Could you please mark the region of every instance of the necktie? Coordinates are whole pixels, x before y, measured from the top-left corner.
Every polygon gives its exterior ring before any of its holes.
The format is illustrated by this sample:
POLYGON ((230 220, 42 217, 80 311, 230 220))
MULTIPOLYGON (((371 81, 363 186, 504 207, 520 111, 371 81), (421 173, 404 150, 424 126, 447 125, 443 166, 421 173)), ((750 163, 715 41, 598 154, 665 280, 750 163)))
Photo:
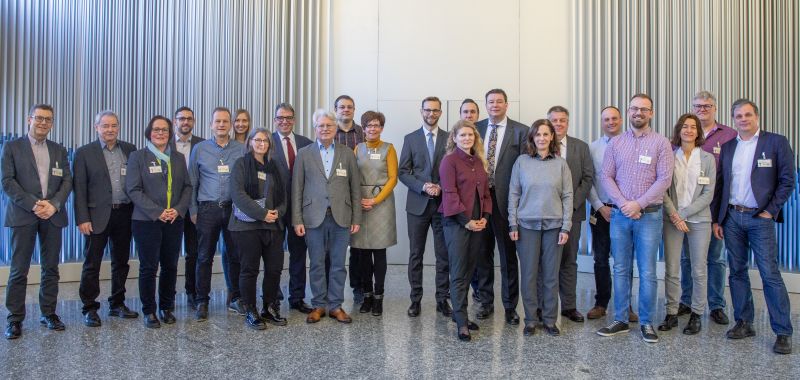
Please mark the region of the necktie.
POLYGON ((487 156, 489 185, 490 187, 494 187, 495 179, 494 180, 495 168, 495 158, 497 142, 497 125, 490 125, 491 129, 489 139, 487 156))
POLYGON ((433 136, 432 132, 428 132, 427 137, 427 148, 431 165, 431 167, 433 167, 434 157, 434 143, 432 138, 433 136))
POLYGON ((283 138, 286 141, 287 151, 289 170, 290 174, 293 170, 293 166, 295 159, 295 152, 290 138, 288 136, 283 138))

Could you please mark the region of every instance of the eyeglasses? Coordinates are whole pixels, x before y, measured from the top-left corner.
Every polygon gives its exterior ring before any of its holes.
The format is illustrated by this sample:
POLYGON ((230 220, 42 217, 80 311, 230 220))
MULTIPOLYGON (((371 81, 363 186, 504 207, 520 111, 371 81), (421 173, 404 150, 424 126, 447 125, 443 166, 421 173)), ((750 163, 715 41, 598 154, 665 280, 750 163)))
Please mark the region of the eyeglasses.
POLYGON ((336 107, 339 110, 353 110, 356 108, 352 105, 341 105, 336 107))
POLYGON ((152 134, 160 133, 165 134, 170 132, 171 131, 167 128, 154 128, 151 130, 152 134))
POLYGON ((38 123, 48 124, 52 124, 53 123, 53 119, 52 117, 32 116, 33 119, 38 123))
POLYGON ((176 120, 180 122, 188 121, 192 121, 195 119, 192 117, 177 117, 176 120))
POLYGON ((283 122, 292 121, 294 120, 294 116, 276 116, 274 119, 279 122, 283 122))
POLYGON ((635 114, 636 113, 641 111, 643 113, 648 113, 652 111, 652 109, 650 108, 643 108, 631 106, 628 109, 630 112, 635 114))
POLYGON ((324 124, 320 124, 322 125, 317 125, 315 126, 316 128, 325 130, 326 129, 333 129, 337 127, 334 125, 324 124))
POLYGON ((269 140, 267 139, 254 138, 254 139, 250 140, 257 144, 264 144, 269 142, 269 140))
POLYGON ((713 104, 694 104, 693 107, 696 110, 702 110, 707 111, 711 110, 714 106, 713 104))
POLYGON ((101 127, 99 128, 106 129, 110 129, 117 128, 120 126, 117 124, 102 124, 97 126, 101 127))
POLYGON ((383 126, 378 123, 368 123, 366 126, 366 128, 382 128, 383 126))
POLYGON ((424 109, 422 110, 424 113, 431 114, 438 114, 442 112, 442 110, 438 109, 424 109))

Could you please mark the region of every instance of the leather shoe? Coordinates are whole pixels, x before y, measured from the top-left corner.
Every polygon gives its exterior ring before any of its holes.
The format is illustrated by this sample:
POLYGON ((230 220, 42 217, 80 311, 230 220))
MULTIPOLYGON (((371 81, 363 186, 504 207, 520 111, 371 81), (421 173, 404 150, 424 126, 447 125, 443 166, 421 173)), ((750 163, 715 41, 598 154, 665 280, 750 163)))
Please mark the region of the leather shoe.
POLYGON ((587 313, 586 317, 591 320, 601 318, 607 315, 607 311, 605 307, 599 306, 595 306, 587 313))
POLYGON ((161 321, 162 321, 166 324, 172 324, 176 323, 176 319, 172 312, 169 310, 159 310, 159 314, 161 321))
POLYGON ((371 314, 374 316, 381 316, 383 312, 383 295, 376 295, 374 301, 373 300, 372 310, 371 314))
POLYGON ((335 319, 339 322, 347 324, 352 323, 352 320, 350 316, 340 307, 336 309, 329 312, 329 317, 335 319))
POLYGON ((195 320, 199 322, 207 320, 209 311, 208 310, 208 304, 206 303, 199 303, 197 306, 197 310, 195 314, 195 320))
POLYGON ((314 308, 308 315, 306 319, 307 324, 308 323, 316 323, 320 321, 321 317, 325 314, 326 310, 323 308, 314 308))
POLYGON ((269 305, 269 306, 262 310, 260 317, 267 322, 273 325, 278 326, 286 326, 288 323, 287 319, 281 316, 279 308, 275 308, 275 304, 273 303, 269 305))
POLYGON ((364 295, 364 299, 359 310, 359 313, 365 314, 366 313, 371 313, 375 299, 372 294, 364 295))
POLYGON ((85 326, 90 327, 100 327, 101 325, 101 321, 99 316, 96 311, 97 310, 88 310, 84 315, 84 317, 83 322, 85 326))
POLYGON ((42 316, 40 319, 40 324, 47 327, 50 330, 61 331, 65 330, 65 325, 60 320, 59 316, 55 314, 53 314, 46 316, 42 316))
POLYGON ((701 331, 701 315, 692 312, 689 320, 686 326, 683 330, 683 334, 688 335, 695 335, 701 331))
POLYGON ((197 308, 197 306, 196 295, 194 294, 187 293, 187 304, 192 310, 196 310, 197 308))
POLYGON ((507 324, 512 325, 519 325, 520 321, 519 315, 517 313, 514 309, 506 309, 505 312, 505 320, 507 324))
POLYGON ((122 304, 122 305, 110 308, 109 311, 109 316, 114 316, 119 317, 125 319, 131 319, 138 318, 139 314, 136 312, 129 309, 126 305, 122 304))
POLYGON ((740 320, 736 322, 735 326, 726 332, 726 337, 729 339, 743 339, 748 337, 752 337, 756 335, 755 331, 752 327, 751 323, 740 320))
POLYGON ((313 308, 312 307, 301 300, 302 301, 297 301, 290 304, 290 309, 292 309, 302 312, 300 313, 308 314, 312 312, 313 308))
POLYGON ((571 309, 567 310, 563 310, 561 313, 562 316, 566 317, 570 320, 574 322, 579 323, 584 322, 584 317, 580 312, 575 309, 571 309))
POLYGON ((451 317, 452 315, 452 309, 448 301, 447 300, 444 300, 437 302, 436 312, 441 312, 443 316, 447 317, 451 317))
POLYGON ((458 328, 458 339, 461 341, 467 342, 471 341, 471 334, 470 336, 469 330, 467 326, 462 326, 458 328))
POLYGON ((690 314, 691 312, 691 308, 690 306, 680 302, 677 314, 677 316, 681 316, 690 314))
POLYGON ((678 325, 678 319, 677 315, 671 314, 667 314, 664 320, 658 327, 658 331, 670 331, 673 327, 677 327, 678 325))
POLYGON ((730 323, 728 318, 724 311, 724 309, 715 309, 710 312, 710 316, 713 321, 718 324, 722 325, 726 325, 730 323))
POLYGON ((639 318, 637 314, 633 311, 632 307, 629 307, 629 323, 637 323, 639 322, 639 318))
POLYGON ((560 331, 557 326, 544 324, 543 327, 544 331, 549 335, 554 336, 558 336, 560 335, 560 331))
POLYGON ((420 302, 416 301, 418 302, 412 302, 409 308, 408 307, 407 315, 410 317, 417 317, 420 315, 421 309, 420 302))
POLYGON ((481 305, 479 309, 476 314, 477 319, 481 320, 486 319, 493 314, 494 310, 493 306, 481 305))
POLYGON ((154 329, 156 328, 160 328, 161 324, 156 315, 157 314, 145 314, 143 318, 143 322, 145 327, 154 329))
POLYGON ((8 322, 5 332, 6 339, 10 340, 19 338, 22 335, 21 322, 17 321, 8 322))
MULTIPOLYGON (((477 331, 481 328, 476 323, 470 320, 467 320, 466 327, 471 331, 477 331)), ((454 320, 456 319, 451 319, 454 323, 458 323, 454 320)))
POLYGON ((531 336, 535 334, 536 324, 534 323, 530 323, 532 324, 526 325, 523 329, 523 335, 526 336, 531 336))
POLYGON ((783 335, 778 335, 776 339, 775 343, 773 347, 773 352, 780 354, 791 354, 792 350, 792 345, 791 336, 783 335))

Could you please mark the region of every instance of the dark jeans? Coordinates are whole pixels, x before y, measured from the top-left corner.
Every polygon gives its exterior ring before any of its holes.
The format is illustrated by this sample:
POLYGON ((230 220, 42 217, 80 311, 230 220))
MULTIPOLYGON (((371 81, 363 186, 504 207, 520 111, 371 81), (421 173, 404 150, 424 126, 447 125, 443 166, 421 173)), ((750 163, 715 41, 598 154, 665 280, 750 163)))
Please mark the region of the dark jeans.
POLYGON ((449 259, 450 283, 450 296, 453 313, 453 318, 456 322, 458 327, 466 326, 468 319, 468 290, 470 281, 475 269, 479 255, 485 240, 484 231, 477 232, 469 231, 454 218, 444 218, 444 233, 449 259))
POLYGON ((600 213, 592 208, 592 214, 598 219, 594 225, 590 223, 592 246, 592 254, 594 258, 594 274, 596 286, 595 305, 600 307, 607 308, 612 294, 612 285, 611 270, 609 262, 611 252, 610 229, 610 223, 604 219, 600 213))
MULTIPOLYGON (((385 280, 387 269, 386 249, 363 249, 351 248, 351 254, 359 255, 359 261, 361 265, 360 269, 362 281, 362 288, 365 293, 374 293, 376 295, 384 295, 384 290, 385 280), (374 278, 374 288, 373 285, 373 276, 374 278)), ((351 273, 355 269, 351 268, 351 273)))
MULTIPOLYGON (((500 262, 501 284, 501 295, 502 303, 505 309, 515 309, 519 300, 519 266, 516 246, 514 242, 510 240, 509 233, 508 219, 505 212, 493 212, 487 223, 486 233, 482 234, 486 239, 483 250, 478 257, 477 268, 479 294, 481 303, 493 309, 494 297, 494 247, 496 241, 500 262)), ((490 190, 493 211, 499 208, 494 189, 490 190)))
POLYGON ((236 231, 231 233, 238 243, 241 265, 241 274, 239 280, 239 287, 241 291, 241 299, 246 305, 256 306, 256 297, 257 279, 259 275, 261 262, 264 261, 264 276, 262 282, 262 295, 265 308, 275 300, 280 281, 280 277, 283 265, 283 231, 273 230, 253 230, 251 231, 236 231))
POLYGON ((230 202, 222 207, 216 202, 200 202, 197 213, 198 251, 196 277, 197 303, 208 303, 210 299, 210 287, 213 261, 221 232, 225 243, 222 253, 223 271, 231 300, 236 300, 240 298, 239 281, 239 275, 241 270, 238 252, 234 241, 227 227, 231 212, 230 202))
POLYGON ((80 298, 83 304, 82 313, 99 309, 101 304, 95 300, 100 295, 99 278, 99 273, 106 246, 110 240, 111 276, 111 294, 108 299, 109 305, 112 308, 124 305, 126 289, 125 285, 129 271, 130 244, 132 236, 131 227, 131 218, 133 210, 133 204, 128 204, 116 209, 112 209, 108 223, 103 231, 85 236, 84 254, 85 258, 82 270, 79 291, 80 298))
POLYGON ((26 313, 25 305, 27 278, 37 236, 38 235, 40 247, 41 280, 39 295, 39 305, 42 316, 55 314, 57 301, 59 276, 58 267, 61 244, 61 236, 62 228, 54 226, 50 221, 41 219, 34 223, 26 226, 11 227, 11 247, 12 253, 9 277, 6 290, 6 307, 10 313, 6 319, 10 322, 14 321, 23 322, 26 313))
MULTIPOLYGON (((286 230, 286 236, 289 253, 289 295, 288 300, 290 304, 303 301, 305 297, 307 270, 306 266, 307 248, 304 237, 297 236, 294 231, 291 225, 286 230)), ((280 288, 278 292, 280 295, 280 288)))
POLYGON ((754 321, 754 308, 751 287, 749 277, 749 257, 751 251, 762 279, 764 296, 769 314, 771 327, 776 335, 792 335, 793 331, 791 320, 789 297, 778 266, 777 257, 778 248, 774 220, 759 217, 753 212, 740 212, 730 208, 723 227, 725 242, 728 252, 728 259, 730 271, 729 282, 735 320, 750 322, 754 321))
POLYGON ((184 222, 181 218, 171 223, 166 223, 159 221, 146 221, 132 220, 132 231, 137 248, 140 263, 139 276, 139 292, 142 305, 142 312, 146 315, 156 313, 156 278, 158 273, 158 310, 174 310, 177 274, 177 266, 180 250, 184 222))
POLYGON ((448 252, 445 242, 442 220, 442 214, 437 211, 436 201, 430 200, 424 214, 419 216, 407 213, 407 220, 410 251, 409 255, 408 274, 409 283, 411 288, 410 296, 411 302, 419 302, 423 294, 422 280, 423 260, 429 227, 433 230, 434 249, 436 273, 435 277, 436 291, 435 296, 437 303, 450 298, 450 287, 448 256, 448 252))
POLYGON ((184 219, 184 241, 185 263, 185 290, 187 295, 196 295, 196 265, 198 254, 198 242, 196 226, 191 221, 188 211, 184 219))

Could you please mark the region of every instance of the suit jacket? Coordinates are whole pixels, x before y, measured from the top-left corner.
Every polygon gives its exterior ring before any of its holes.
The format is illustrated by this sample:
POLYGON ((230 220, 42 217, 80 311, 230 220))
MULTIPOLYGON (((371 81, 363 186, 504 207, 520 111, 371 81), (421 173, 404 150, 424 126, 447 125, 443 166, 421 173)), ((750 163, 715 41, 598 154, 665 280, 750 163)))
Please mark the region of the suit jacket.
MULTIPOLYGON (((503 140, 500 144, 500 154, 496 157, 494 189, 498 205, 497 211, 506 221, 508 218, 508 197, 512 168, 518 157, 526 152, 526 141, 529 128, 523 124, 508 118, 503 140)), ((476 123, 476 126, 483 140, 485 140, 489 122, 487 118, 476 123)))
MULTIPOLYGON (((426 134, 421 127, 405 136, 400 156, 398 172, 400 181, 408 187, 406 203, 406 211, 411 214, 419 216, 423 214, 427 207, 430 198, 422 189, 426 182, 439 184, 439 169, 440 163, 445 154, 448 132, 437 127, 433 162, 431 163, 428 155, 426 134)), ((441 201, 441 197, 437 197, 435 201, 438 207, 441 201)))
MULTIPOLYGON (((289 167, 282 144, 282 136, 277 132, 273 132, 272 137, 272 158, 277 165, 283 183, 285 188, 285 198, 287 201, 286 210, 292 210, 291 202, 292 186, 292 174, 289 170, 289 167)), ((301 135, 295 133, 295 161, 296 161, 299 150, 313 143, 311 140, 301 135)), ((283 217, 284 226, 292 226, 291 217, 291 212, 287 212, 283 217)))
POLYGON ((339 226, 348 228, 352 225, 359 225, 361 221, 361 205, 360 173, 356 160, 354 152, 345 145, 334 142, 334 158, 331 171, 330 178, 326 178, 318 144, 313 143, 298 151, 294 165, 292 189, 292 225, 302 224, 308 228, 315 228, 321 225, 326 215, 326 207, 330 207, 334 220, 339 226), (339 176, 336 171, 340 166, 347 171, 346 176, 339 176))
POLYGON ((38 217, 32 211, 38 200, 46 199, 58 210, 49 220, 55 227, 64 227, 68 224, 67 213, 63 207, 72 189, 72 178, 66 149, 61 145, 50 140, 45 140, 50 158, 50 167, 47 194, 42 194, 42 189, 35 160, 28 135, 19 138, 6 142, 3 148, 1 165, 2 169, 2 187, 9 200, 7 205, 4 224, 8 227, 16 227, 28 225, 38 221, 38 217), (52 170, 57 165, 62 171, 62 176, 54 176, 52 170))
MULTIPOLYGON (((126 190, 134 205, 132 220, 156 221, 167 206, 167 164, 160 163, 162 173, 151 173, 149 168, 160 161, 146 147, 131 153, 128 159, 126 181, 126 190)), ((172 176, 172 188, 171 205, 181 216, 185 216, 188 211, 192 188, 188 173, 184 156, 175 152, 170 154, 170 165, 173 171, 172 176)))
MULTIPOLYGON (((794 187, 796 171, 794 162, 794 155, 787 139, 784 136, 760 130, 752 165, 752 175, 750 179, 750 184, 758 206, 757 214, 763 211, 769 212, 778 223, 783 223, 782 207, 794 191, 794 187), (762 152, 764 157, 771 160, 771 167, 758 167, 757 163, 762 157, 762 152)), ((711 208, 713 222, 723 224, 728 211, 732 173, 732 163, 738 139, 733 139, 722 145, 719 161, 720 169, 717 173, 716 188, 711 208)))
POLYGON ((567 135, 567 155, 566 160, 572 176, 573 194, 573 211, 572 215, 573 224, 583 222, 586 218, 585 205, 586 199, 593 184, 594 167, 588 144, 579 139, 567 135))
MULTIPOLYGON (((86 222, 92 222, 93 233, 98 234, 104 231, 108 223, 111 214, 112 194, 111 182, 105 158, 100 141, 96 140, 77 149, 75 154, 73 166, 74 180, 74 205, 76 226, 86 222)), ((117 144, 126 158, 137 149, 133 144, 118 140, 117 144)), ((123 181, 123 192, 125 186, 123 181)))
POLYGON ((683 220, 690 219, 697 222, 712 222, 710 206, 714 194, 716 179, 716 160, 714 155, 701 149, 700 153, 701 167, 704 176, 709 177, 709 184, 705 185, 698 184, 695 189, 690 205, 681 211, 677 209, 678 202, 676 188, 676 183, 674 175, 671 186, 665 194, 663 203, 664 207, 664 214, 666 217, 665 224, 669 222, 669 215, 677 211, 683 220))

